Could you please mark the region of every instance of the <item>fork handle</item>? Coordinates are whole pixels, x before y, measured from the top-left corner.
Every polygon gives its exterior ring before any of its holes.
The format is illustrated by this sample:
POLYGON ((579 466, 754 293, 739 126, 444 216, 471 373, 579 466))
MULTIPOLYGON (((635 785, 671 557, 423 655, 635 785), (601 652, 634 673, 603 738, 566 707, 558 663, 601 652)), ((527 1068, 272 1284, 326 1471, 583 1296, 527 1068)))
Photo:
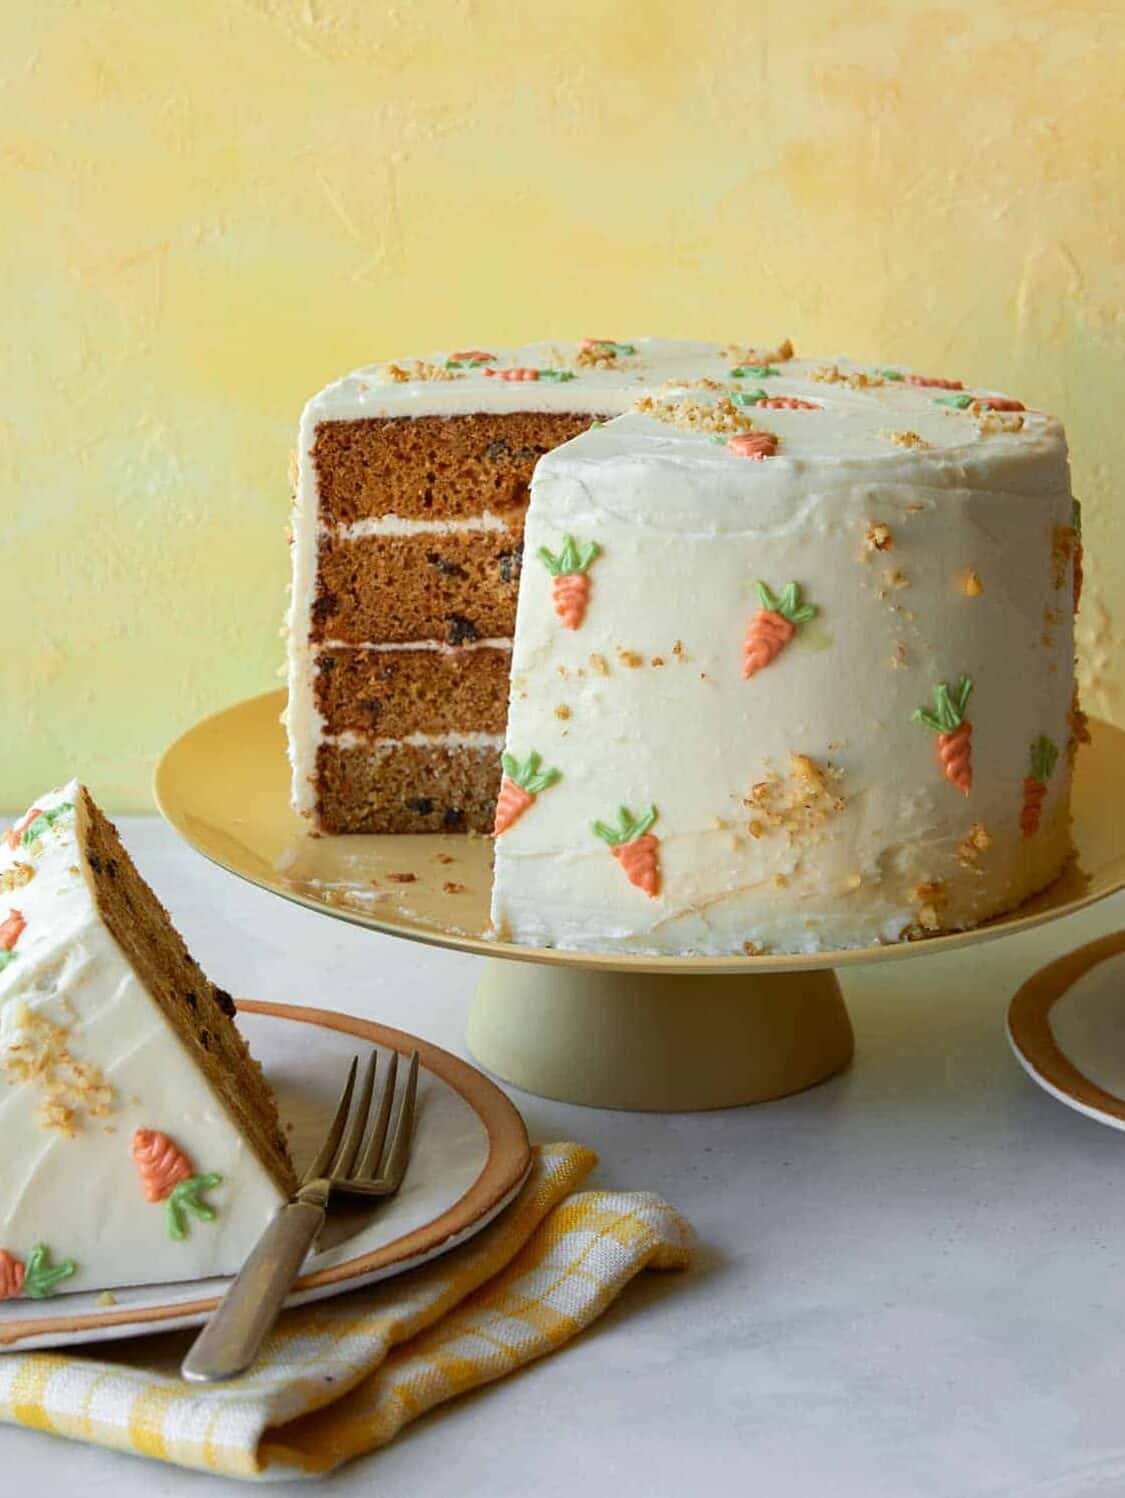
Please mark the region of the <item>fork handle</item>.
POLYGON ((181 1367, 183 1378, 194 1382, 217 1382, 233 1378, 249 1370, 275 1321, 326 1216, 324 1206, 312 1201, 297 1200, 286 1205, 274 1216, 222 1300, 194 1342, 181 1367))

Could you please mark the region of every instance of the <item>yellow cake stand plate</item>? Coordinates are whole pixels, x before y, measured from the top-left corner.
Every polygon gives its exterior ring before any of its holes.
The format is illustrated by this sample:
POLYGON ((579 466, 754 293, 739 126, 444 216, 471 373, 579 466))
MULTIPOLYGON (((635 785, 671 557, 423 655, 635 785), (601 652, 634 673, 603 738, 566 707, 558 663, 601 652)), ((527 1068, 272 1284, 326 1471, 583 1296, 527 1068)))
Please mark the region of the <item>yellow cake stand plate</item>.
POLYGON ((533 1093, 573 1102, 631 1109, 700 1109, 763 1101, 807 1088, 845 1067, 853 1055, 853 1032, 834 969, 850 964, 902 960, 1019 932, 1080 908, 1125 887, 1125 732, 1098 721, 1077 760, 1073 807, 1077 860, 1050 889, 1008 916, 972 931, 901 944, 804 955, 712 958, 593 954, 518 946, 488 939, 492 841, 486 837, 443 835, 326 837, 312 834, 289 806, 286 743, 280 719, 286 696, 282 690, 249 700, 202 721, 170 746, 155 771, 155 795, 162 814, 190 844, 223 868, 308 908, 387 934, 479 955, 486 961, 469 1016, 468 1044, 477 1060, 496 1075, 533 1093))

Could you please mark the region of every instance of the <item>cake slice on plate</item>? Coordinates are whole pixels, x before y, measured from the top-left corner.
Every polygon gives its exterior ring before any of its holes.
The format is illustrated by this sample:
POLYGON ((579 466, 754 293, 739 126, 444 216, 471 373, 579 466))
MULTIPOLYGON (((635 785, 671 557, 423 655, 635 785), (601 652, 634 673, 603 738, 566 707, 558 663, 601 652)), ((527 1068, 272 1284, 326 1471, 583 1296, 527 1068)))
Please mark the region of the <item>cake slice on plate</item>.
POLYGON ((0 1295, 2 1299, 193 1279, 237 1271, 266 1222, 294 1187, 293 1171, 272 1095, 235 1024, 233 1001, 206 978, 86 789, 75 781, 42 797, 0 840, 0 1295))

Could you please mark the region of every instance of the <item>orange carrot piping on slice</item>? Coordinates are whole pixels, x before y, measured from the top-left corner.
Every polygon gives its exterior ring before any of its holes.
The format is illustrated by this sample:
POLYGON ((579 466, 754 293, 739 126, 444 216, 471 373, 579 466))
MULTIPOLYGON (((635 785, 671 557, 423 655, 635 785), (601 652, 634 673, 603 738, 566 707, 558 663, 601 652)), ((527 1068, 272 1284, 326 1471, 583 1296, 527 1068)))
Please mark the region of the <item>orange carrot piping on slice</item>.
POLYGON ((23 1289, 25 1277, 25 1264, 6 1250, 0 1250, 0 1300, 13 1299, 19 1297, 23 1289))
POLYGON ((15 946, 21 935, 26 928, 26 922, 19 910, 11 909, 8 916, 0 925, 0 951, 11 952, 15 946))
POLYGON ((539 547, 538 555, 552 577, 552 596, 556 614, 567 629, 576 630, 581 626, 587 612, 590 590, 589 568, 601 553, 601 548, 595 541, 580 545, 568 534, 557 557, 546 547, 539 547))
POLYGON ((946 779, 966 796, 970 794, 973 778, 971 752, 972 725, 964 716, 973 688, 972 678, 962 673, 955 688, 951 689, 944 682, 934 687, 935 710, 917 709, 911 720, 936 732, 938 757, 946 779))
POLYGON ((1021 412, 1026 409, 1023 403, 1018 400, 1004 397, 987 395, 975 395, 974 403, 997 412, 1021 412))
POLYGON ((660 894, 662 878, 659 855, 660 840, 649 831, 659 815, 654 804, 650 806, 641 816, 634 818, 626 806, 619 807, 618 824, 614 826, 598 821, 594 823, 594 833, 607 843, 624 871, 629 882, 654 898, 660 894))
POLYGON ((483 371, 486 376, 501 379, 507 381, 536 381, 541 377, 538 368, 526 367, 511 367, 503 369, 496 369, 486 366, 483 371))
POLYGON ((818 611, 815 605, 801 603, 799 585, 795 582, 788 583, 779 597, 775 596, 765 582, 759 581, 756 586, 762 606, 751 620, 744 643, 743 666, 743 678, 749 678, 771 663, 794 636, 798 627, 814 618, 818 611))
POLYGON ((918 387, 937 388, 960 391, 964 388, 963 381, 909 374, 904 377, 905 383, 918 387))
POLYGON ((147 1202, 159 1202, 168 1198, 179 1183, 193 1177, 195 1173, 193 1165, 187 1155, 163 1132, 141 1128, 136 1131, 133 1138, 133 1155, 147 1202))
POLYGON ((504 753, 501 758, 504 775, 497 804, 493 836, 499 836, 509 829, 529 808, 541 793, 561 779, 561 771, 552 767, 542 767, 541 755, 532 750, 523 764, 511 753, 504 753))
POLYGON ((1033 836, 1039 829, 1043 804, 1047 793, 1047 786, 1059 756, 1059 749, 1047 736, 1041 735, 1032 743, 1030 751, 1030 773, 1023 781, 1023 799, 1020 818, 1020 828, 1025 839, 1033 836))
POLYGON ((759 409, 779 410, 783 409, 794 410, 819 410, 823 408, 816 403, 790 396, 776 396, 755 402, 759 409))
POLYGON ((496 361, 496 356, 489 352, 478 350, 464 350, 451 353, 446 362, 446 368, 457 368, 467 366, 478 366, 496 361))
POLYGON ((15 849, 19 847, 23 832, 43 813, 39 807, 33 806, 22 819, 8 828, 4 839, 10 848, 15 849))
POLYGON ((755 460, 762 460, 775 455, 778 447, 778 438, 774 433, 758 430, 733 435, 726 444, 728 450, 734 454, 755 460))

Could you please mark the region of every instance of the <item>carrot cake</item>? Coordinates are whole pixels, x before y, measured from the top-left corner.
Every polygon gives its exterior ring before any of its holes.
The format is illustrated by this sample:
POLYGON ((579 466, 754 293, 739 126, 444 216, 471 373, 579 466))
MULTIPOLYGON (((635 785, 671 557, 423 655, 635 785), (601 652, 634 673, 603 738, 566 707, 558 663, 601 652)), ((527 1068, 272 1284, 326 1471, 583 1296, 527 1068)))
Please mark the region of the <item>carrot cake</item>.
POLYGON ((1073 696, 1073 608, 1080 581, 1080 542, 1061 425, 1003 394, 897 366, 796 358, 791 347, 586 339, 581 344, 448 352, 365 369, 316 396, 303 414, 297 463, 288 725, 295 805, 323 831, 497 830, 493 919, 497 934, 528 944, 645 952, 817 951, 970 926, 1013 906, 1055 878, 1069 854, 1069 767, 1082 727, 1073 696))
POLYGON ((273 1097, 234 1024, 234 1002, 205 977, 85 787, 75 781, 42 797, 0 840, 0 1233, 0 1300, 235 1273, 271 1216, 295 1185, 273 1097))

